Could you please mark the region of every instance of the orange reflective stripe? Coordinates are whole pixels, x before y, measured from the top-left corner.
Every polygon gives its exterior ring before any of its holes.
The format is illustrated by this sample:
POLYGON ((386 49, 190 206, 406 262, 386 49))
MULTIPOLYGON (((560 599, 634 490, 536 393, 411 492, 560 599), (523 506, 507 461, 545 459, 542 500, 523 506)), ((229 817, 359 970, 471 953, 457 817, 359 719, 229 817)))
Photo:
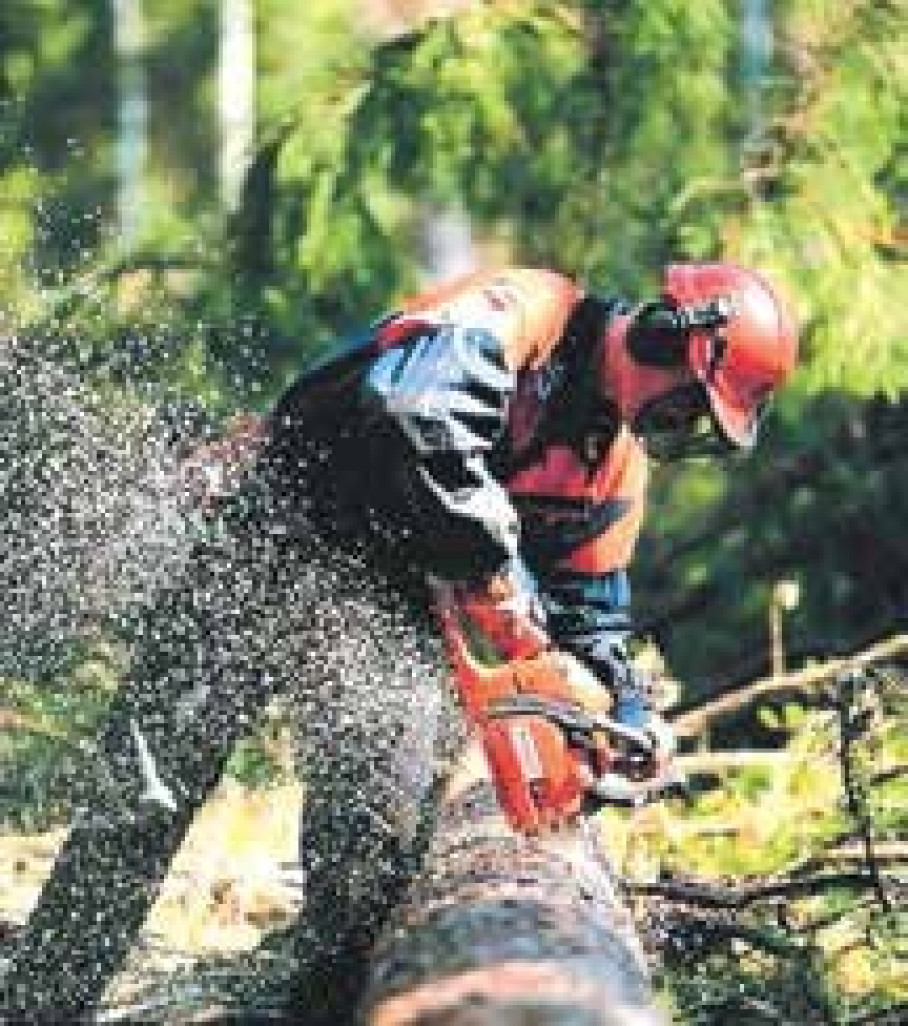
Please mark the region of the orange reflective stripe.
POLYGON ((648 473, 646 454, 640 444, 625 427, 619 432, 592 475, 588 466, 571 450, 563 446, 554 446, 545 451, 540 460, 514 475, 507 483, 508 491, 516 497, 585 501, 594 506, 609 500, 620 500, 626 504, 624 511, 595 537, 581 544, 560 562, 560 567, 584 573, 601 573, 626 568, 630 561, 643 519, 648 473))
POLYGON ((648 479, 648 464, 644 449, 627 429, 623 429, 611 447, 609 454, 596 476, 597 489, 602 488, 601 494, 624 499, 630 504, 622 517, 603 531, 597 538, 575 550, 565 561, 565 567, 581 573, 601 573, 626 568, 630 563, 643 520, 648 479))
POLYGON ((509 268, 476 272, 439 285, 402 304, 400 317, 391 321, 380 334, 381 338, 400 333, 403 325, 450 322, 480 327, 492 333, 502 342, 509 366, 514 370, 538 364, 546 358, 561 337, 572 308, 584 293, 571 279, 552 271, 529 268, 509 268))

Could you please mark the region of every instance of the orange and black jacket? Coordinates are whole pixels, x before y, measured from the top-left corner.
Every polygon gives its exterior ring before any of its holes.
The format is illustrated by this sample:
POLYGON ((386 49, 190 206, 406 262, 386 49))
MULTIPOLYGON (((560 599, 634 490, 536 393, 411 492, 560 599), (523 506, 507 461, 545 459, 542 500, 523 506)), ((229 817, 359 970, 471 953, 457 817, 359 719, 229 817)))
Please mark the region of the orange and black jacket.
POLYGON ((272 415, 272 430, 292 440, 297 431, 316 432, 329 442, 329 489, 394 533, 396 547, 428 571, 455 578, 482 578, 510 566, 529 578, 548 614, 548 630, 554 642, 574 652, 617 686, 625 669, 624 641, 630 629, 628 567, 641 523, 648 475, 644 450, 597 394, 592 365, 593 351, 609 319, 623 304, 590 296, 565 276, 544 270, 515 268, 470 275, 423 294, 374 326, 365 337, 302 378, 285 395, 272 415))

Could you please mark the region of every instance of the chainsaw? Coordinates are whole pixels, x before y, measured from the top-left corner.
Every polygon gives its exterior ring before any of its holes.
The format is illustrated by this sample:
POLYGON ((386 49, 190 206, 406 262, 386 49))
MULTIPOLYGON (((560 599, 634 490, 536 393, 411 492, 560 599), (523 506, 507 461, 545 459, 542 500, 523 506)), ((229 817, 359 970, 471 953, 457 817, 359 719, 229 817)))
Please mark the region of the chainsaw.
POLYGON ((686 781, 668 765, 663 765, 654 738, 646 732, 618 721, 608 715, 610 700, 606 691, 586 668, 566 652, 548 651, 531 658, 516 658, 493 666, 475 658, 453 603, 442 597, 436 605, 460 702, 469 722, 478 728, 502 809, 513 827, 528 834, 578 814, 590 814, 605 806, 637 807, 683 790, 686 781))

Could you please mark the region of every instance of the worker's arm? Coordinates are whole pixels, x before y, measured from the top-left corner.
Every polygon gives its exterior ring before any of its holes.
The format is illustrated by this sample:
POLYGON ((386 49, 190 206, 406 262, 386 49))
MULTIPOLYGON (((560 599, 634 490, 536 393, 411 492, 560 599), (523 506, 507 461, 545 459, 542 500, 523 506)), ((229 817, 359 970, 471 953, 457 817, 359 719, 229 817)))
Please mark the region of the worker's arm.
POLYGON ((553 574, 544 581, 543 592, 550 634, 559 647, 577 656, 598 678, 611 694, 614 703, 612 713, 619 722, 650 732, 666 758, 674 749, 673 735, 655 708, 656 698, 651 677, 637 668, 629 657, 628 642, 632 632, 629 579, 623 568, 595 574, 565 570, 553 574))
POLYGON ((566 571, 553 575, 545 581, 545 602, 552 634, 565 649, 572 652, 594 671, 599 679, 612 693, 616 706, 625 706, 633 717, 640 700, 627 652, 627 641, 631 633, 630 588, 627 574, 623 569, 594 575, 566 571))
POLYGON ((426 295, 383 324, 378 341, 387 347, 374 361, 363 382, 364 399, 372 420, 378 450, 387 456, 388 493, 397 492, 407 501, 397 501, 397 513, 431 570, 452 579, 459 579, 477 599, 473 610, 485 619, 481 628, 494 631, 496 618, 504 628, 532 615, 533 587, 521 568, 519 519, 508 493, 496 477, 492 465, 506 431, 517 373, 551 349, 561 332, 580 293, 569 280, 549 272, 519 269, 474 276, 426 295))
MULTIPOLYGON (((388 489, 404 500, 388 505, 392 514, 407 522, 400 525, 409 535, 433 541, 440 565, 432 568, 479 580, 494 575, 516 558, 519 544, 519 520, 505 490, 492 474, 488 460, 505 431, 508 405, 514 386, 514 375, 505 362, 500 340, 481 328, 452 324, 428 328, 407 344, 389 349, 375 360, 364 380, 364 398, 371 421, 370 442, 385 459, 388 489)), ((423 545, 427 556, 431 559, 433 546, 423 545)))

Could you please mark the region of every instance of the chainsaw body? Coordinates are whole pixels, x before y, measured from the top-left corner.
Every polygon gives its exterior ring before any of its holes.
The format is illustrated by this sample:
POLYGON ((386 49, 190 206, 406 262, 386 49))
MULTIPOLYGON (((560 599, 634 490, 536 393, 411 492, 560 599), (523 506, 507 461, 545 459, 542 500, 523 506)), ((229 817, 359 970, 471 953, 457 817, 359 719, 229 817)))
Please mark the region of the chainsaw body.
POLYGON ((442 604, 438 611, 445 636, 460 703, 470 721, 478 728, 502 809, 514 829, 530 834, 607 805, 635 806, 654 800, 683 783, 661 764, 656 742, 649 734, 610 718, 611 695, 582 664, 566 653, 548 650, 529 658, 515 658, 496 665, 483 664, 473 656, 453 607, 442 604))

